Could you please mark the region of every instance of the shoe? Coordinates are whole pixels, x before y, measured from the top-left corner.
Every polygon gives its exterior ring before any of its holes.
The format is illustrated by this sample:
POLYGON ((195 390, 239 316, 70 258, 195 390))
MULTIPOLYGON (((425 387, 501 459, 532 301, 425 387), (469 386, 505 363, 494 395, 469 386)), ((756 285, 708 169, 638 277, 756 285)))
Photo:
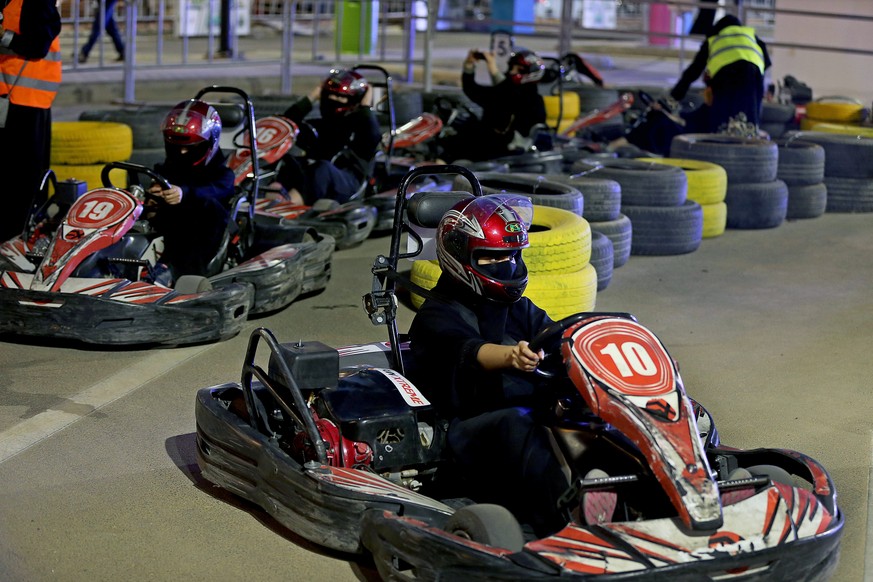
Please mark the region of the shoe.
POLYGON ((125 55, 123 54, 119 54, 115 60, 115 62, 123 62, 125 59, 125 55))
POLYGON ((88 56, 87 54, 83 53, 79 53, 78 58, 77 56, 77 61, 79 64, 83 64, 87 62, 88 56))
MULTIPOLYGON (((580 506, 580 512, 585 524, 590 525, 594 525, 606 523, 612 520, 617 504, 617 495, 614 491, 598 490, 584 491, 581 497, 580 506)), ((599 469, 592 469, 585 475, 584 480, 598 479, 610 477, 607 473, 599 469)))

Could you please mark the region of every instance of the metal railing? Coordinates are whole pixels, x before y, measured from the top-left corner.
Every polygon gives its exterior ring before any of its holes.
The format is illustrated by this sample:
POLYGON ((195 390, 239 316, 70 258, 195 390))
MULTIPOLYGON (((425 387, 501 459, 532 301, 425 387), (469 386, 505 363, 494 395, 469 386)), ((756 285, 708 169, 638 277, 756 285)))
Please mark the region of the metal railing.
MULTIPOLYGON (((448 30, 484 31, 498 29, 522 30, 515 35, 557 39, 561 55, 575 43, 597 39, 628 42, 643 51, 670 48, 678 56, 677 75, 684 67, 683 59, 692 56, 703 37, 688 35, 683 29, 652 30, 649 19, 652 8, 667 6, 677 15, 686 17, 701 8, 713 8, 713 3, 697 1, 618 0, 615 5, 615 25, 608 29, 581 26, 579 10, 580 0, 564 0, 559 19, 537 18, 532 22, 490 19, 490 2, 481 0, 237 0, 129 0, 116 7, 116 17, 128 43, 127 60, 121 64, 107 61, 102 41, 95 47, 89 68, 123 69, 125 101, 133 101, 137 72, 151 68, 225 66, 229 63, 250 65, 269 64, 279 65, 281 93, 288 94, 295 65, 341 63, 351 60, 402 64, 404 80, 411 81, 415 65, 423 67, 423 84, 430 89, 434 46, 453 42, 448 30), (233 14, 224 27, 218 24, 224 14, 233 14)), ((873 18, 825 12, 809 12, 775 8, 774 0, 729 0, 718 8, 736 14, 772 46, 873 56, 873 51, 832 44, 827 46, 775 44, 771 39, 774 25, 780 14, 817 18, 841 19, 873 24, 873 18)), ((63 3, 64 35, 69 35, 74 51, 78 52, 93 23, 94 10, 102 10, 104 0, 94 4, 81 0, 63 3)), ((77 71, 81 66, 73 59, 67 67, 77 71)))

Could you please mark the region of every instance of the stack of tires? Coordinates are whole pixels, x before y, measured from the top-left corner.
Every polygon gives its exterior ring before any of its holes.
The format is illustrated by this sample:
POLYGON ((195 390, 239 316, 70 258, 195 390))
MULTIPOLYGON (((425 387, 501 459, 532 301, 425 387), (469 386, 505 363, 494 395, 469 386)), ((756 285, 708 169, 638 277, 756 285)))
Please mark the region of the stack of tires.
POLYGON ((825 152, 823 147, 815 143, 801 139, 783 138, 776 141, 778 152, 777 178, 786 183, 788 191, 787 219, 801 219, 818 217, 825 213, 827 202, 827 188, 824 183, 825 163, 825 152))
POLYGON ((675 255, 693 252, 701 245, 703 226, 703 212, 700 204, 687 198, 688 182, 682 169, 674 166, 630 159, 607 159, 592 161, 582 159, 574 163, 572 171, 615 181, 621 186, 621 213, 629 218, 633 229, 630 254, 656 256, 675 255))
MULTIPOLYGON (((580 216, 567 210, 534 204, 533 225, 529 233, 530 247, 522 252, 529 274, 529 281, 524 294, 556 320, 580 312, 593 310, 596 302, 597 286, 597 272, 590 262, 591 250, 591 231, 586 221, 580 216)), ((426 289, 434 288, 441 272, 438 262, 434 260, 418 260, 413 263, 410 277, 412 282, 426 289)), ((411 301, 414 308, 419 308, 424 301, 423 297, 412 292, 411 301)))
POLYGON ((726 196, 727 186, 727 175, 723 167, 710 162, 696 160, 673 158, 636 158, 640 161, 664 164, 677 167, 684 171, 687 181, 687 198, 698 203, 701 207, 703 214, 702 239, 712 238, 722 235, 726 229, 727 211, 727 206, 724 201, 726 196))
POLYGON ((592 234, 592 248, 590 262, 598 272, 598 292, 606 289, 612 279, 614 270, 626 264, 630 256, 633 234, 632 224, 629 218, 621 213, 621 188, 617 181, 578 174, 565 174, 553 175, 549 174, 547 179, 561 182, 577 189, 581 192, 584 202, 582 215, 589 224, 592 234))
MULTIPOLYGON (((101 175, 106 163, 129 160, 132 152, 132 133, 130 127, 121 123, 89 121, 60 121, 52 124, 51 150, 50 155, 51 167, 58 181, 73 180, 85 182, 89 190, 103 186, 101 175)), ((121 170, 114 170, 109 174, 113 186, 123 188, 127 187, 127 173, 121 170)))
POLYGON ((790 132, 786 137, 820 145, 824 151, 824 177, 823 182, 826 188, 826 212, 844 213, 859 212, 873 212, 873 138, 856 135, 848 135, 811 131, 806 132, 790 132))
POLYGON ((788 193, 787 184, 777 178, 778 160, 778 146, 770 140, 733 136, 721 134, 681 134, 672 139, 670 153, 671 158, 700 160, 716 164, 724 168, 727 178, 727 186, 725 200, 727 207, 726 227, 736 229, 760 229, 776 227, 783 222, 787 215, 788 193))
POLYGON ((137 108, 103 109, 86 111, 80 114, 79 121, 96 121, 112 123, 122 123, 128 126, 132 134, 132 151, 129 155, 130 162, 153 168, 155 164, 163 162, 165 158, 165 152, 163 138, 160 128, 163 120, 169 111, 169 107, 145 106, 137 108))
POLYGON ((766 132, 773 139, 777 139, 784 135, 786 132, 798 129, 799 125, 797 121, 797 110, 796 105, 771 102, 764 102, 762 106, 761 123, 761 129, 766 132))

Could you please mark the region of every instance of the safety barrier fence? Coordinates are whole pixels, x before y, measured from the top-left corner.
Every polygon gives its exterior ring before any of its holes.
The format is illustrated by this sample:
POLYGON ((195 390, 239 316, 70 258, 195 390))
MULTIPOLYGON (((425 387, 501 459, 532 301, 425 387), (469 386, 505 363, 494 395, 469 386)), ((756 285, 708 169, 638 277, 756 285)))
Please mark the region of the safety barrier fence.
POLYGON ((406 80, 412 80, 414 66, 423 67, 423 85, 430 88, 435 47, 454 46, 453 32, 508 30, 517 38, 532 37, 556 39, 560 55, 577 43, 595 40, 628 44, 641 51, 670 50, 677 58, 677 75, 684 67, 684 60, 692 56, 703 37, 687 35, 687 25, 699 8, 714 8, 739 15, 743 21, 755 27, 770 46, 873 56, 873 52, 832 43, 826 45, 774 43, 770 36, 780 15, 817 19, 841 19, 873 25, 873 17, 775 8, 775 0, 727 0, 719 4, 703 1, 674 1, 670 2, 595 0, 551 0, 551 12, 542 10, 540 2, 534 3, 536 13, 518 15, 504 9, 518 0, 253 0, 128 0, 115 6, 115 15, 125 37, 128 57, 123 63, 114 63, 114 52, 99 42, 86 66, 74 59, 94 24, 94 13, 102 14, 107 1, 72 0, 62 4, 63 32, 73 56, 64 67, 76 71, 81 67, 122 70, 125 101, 134 99, 137 72, 143 69, 268 64, 280 64, 280 92, 289 94, 295 65, 370 61, 385 64, 402 64, 406 80), (591 22, 594 8, 606 15, 606 22, 591 22), (667 23, 654 17, 668 9, 667 23))

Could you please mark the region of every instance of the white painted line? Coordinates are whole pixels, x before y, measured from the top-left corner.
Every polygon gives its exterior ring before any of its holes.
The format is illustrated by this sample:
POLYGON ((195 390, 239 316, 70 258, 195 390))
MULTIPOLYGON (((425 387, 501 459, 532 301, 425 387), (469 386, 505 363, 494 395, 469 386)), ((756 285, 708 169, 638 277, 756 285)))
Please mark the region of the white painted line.
MULTIPOLYGON (((129 394, 158 377, 216 345, 211 344, 202 346, 165 349, 157 350, 133 364, 79 393, 70 397, 70 401, 76 404, 92 407, 95 411, 129 394)), ((0 463, 5 461, 76 422, 85 416, 57 410, 46 410, 0 433, 0 463)))
POLYGON ((867 516, 866 547, 864 565, 864 582, 873 582, 873 431, 870 436, 871 440, 870 452, 871 458, 871 467, 868 477, 868 499, 867 516))

